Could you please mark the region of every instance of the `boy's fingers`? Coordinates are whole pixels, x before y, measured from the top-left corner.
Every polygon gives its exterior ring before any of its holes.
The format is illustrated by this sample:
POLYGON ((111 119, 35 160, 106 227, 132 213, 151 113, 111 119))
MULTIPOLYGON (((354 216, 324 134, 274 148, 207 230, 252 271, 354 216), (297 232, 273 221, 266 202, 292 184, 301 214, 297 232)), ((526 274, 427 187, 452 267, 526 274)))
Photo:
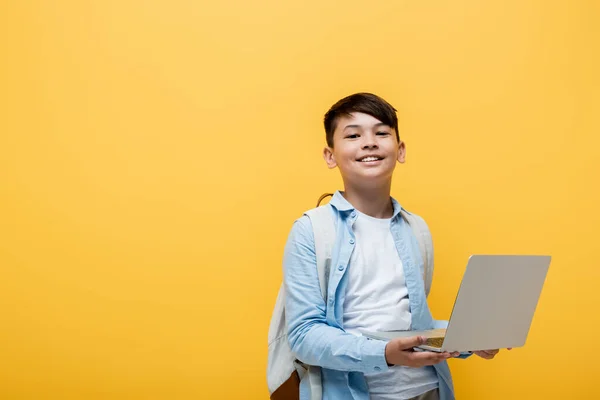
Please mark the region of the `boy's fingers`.
POLYGON ((486 350, 482 352, 484 353, 492 358, 497 354, 498 354, 499 350, 486 350))
POLYGON ((491 354, 490 354, 486 351, 478 351, 474 353, 476 354, 480 357, 486 359, 493 359, 495 355, 491 354))
POLYGON ((394 339, 400 349, 405 350, 422 345, 426 342, 426 338, 419 336, 413 336, 415 337, 402 338, 394 339))

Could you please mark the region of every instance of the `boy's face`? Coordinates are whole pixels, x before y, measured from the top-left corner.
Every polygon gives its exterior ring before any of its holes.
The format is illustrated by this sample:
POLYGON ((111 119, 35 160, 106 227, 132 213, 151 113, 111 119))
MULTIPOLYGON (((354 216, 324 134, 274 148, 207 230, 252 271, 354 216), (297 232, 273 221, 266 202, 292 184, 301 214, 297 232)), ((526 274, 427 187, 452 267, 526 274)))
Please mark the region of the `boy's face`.
POLYGON ((403 163, 405 159, 405 145, 402 141, 398 142, 395 130, 372 116, 364 113, 352 113, 351 115, 338 118, 336 128, 333 135, 333 148, 325 147, 323 155, 329 168, 339 168, 345 184, 360 186, 384 183, 391 178, 397 162, 403 163))

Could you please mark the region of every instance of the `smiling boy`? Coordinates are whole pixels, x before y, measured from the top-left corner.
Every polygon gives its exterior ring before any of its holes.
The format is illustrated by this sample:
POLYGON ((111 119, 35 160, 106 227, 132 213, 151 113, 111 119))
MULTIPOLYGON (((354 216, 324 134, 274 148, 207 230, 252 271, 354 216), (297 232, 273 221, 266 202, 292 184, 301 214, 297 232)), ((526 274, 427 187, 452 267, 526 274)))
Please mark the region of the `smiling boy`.
MULTIPOLYGON (((425 343, 422 337, 401 338, 387 342, 368 339, 360 335, 360 330, 421 330, 444 327, 446 322, 433 320, 427 304, 422 274, 423 262, 412 230, 400 215, 401 206, 390 194, 393 173, 397 164, 405 162, 406 146, 399 136, 396 110, 382 98, 369 93, 358 93, 337 101, 325 115, 324 121, 327 145, 323 153, 328 168, 338 168, 343 179, 344 191, 335 193, 329 204, 335 216, 336 226, 336 244, 332 253, 332 267, 325 300, 321 294, 316 266, 315 246, 310 219, 306 215, 295 222, 287 241, 284 257, 285 308, 289 342, 293 352, 304 363, 321 367, 323 400, 341 399, 376 400, 419 399, 454 399, 451 375, 446 360, 459 354, 412 351, 413 347, 425 343)), ((303 380, 300 386, 300 399, 309 399, 309 384, 303 380)), ((484 358, 493 358, 497 350, 475 353, 484 358)))

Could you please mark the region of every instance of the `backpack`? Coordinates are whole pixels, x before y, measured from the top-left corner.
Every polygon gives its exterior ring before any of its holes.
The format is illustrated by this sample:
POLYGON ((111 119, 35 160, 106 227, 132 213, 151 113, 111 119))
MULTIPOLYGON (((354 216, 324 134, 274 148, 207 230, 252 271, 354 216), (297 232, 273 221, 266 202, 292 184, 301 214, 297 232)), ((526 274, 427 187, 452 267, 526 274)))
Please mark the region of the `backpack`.
MULTIPOLYGON (((271 400, 299 400, 299 386, 302 379, 307 376, 310 388, 310 400, 322 400, 321 374, 320 367, 306 365, 299 361, 289 346, 285 316, 285 289, 282 283, 277 297, 268 332, 268 351, 267 382, 271 400)), ((334 217, 332 206, 328 205, 319 206, 322 200, 333 194, 324 194, 318 200, 317 207, 304 213, 311 221, 314 237, 318 275, 321 292, 324 298, 326 293, 332 252, 336 237, 334 217)), ((424 220, 419 216, 409 213, 402 209, 400 214, 412 228, 413 233, 416 237, 424 264, 424 274, 425 291, 428 296, 430 290, 433 272, 433 246, 430 232, 424 220)))

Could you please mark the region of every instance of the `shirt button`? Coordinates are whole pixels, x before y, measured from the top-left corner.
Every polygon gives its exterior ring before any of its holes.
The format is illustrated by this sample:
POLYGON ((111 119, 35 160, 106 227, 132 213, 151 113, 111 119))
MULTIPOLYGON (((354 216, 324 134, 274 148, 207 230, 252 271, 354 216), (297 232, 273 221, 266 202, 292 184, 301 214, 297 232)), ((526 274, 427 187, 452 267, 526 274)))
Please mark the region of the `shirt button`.
POLYGON ((345 270, 344 269, 344 266, 340 265, 339 267, 338 265, 338 270, 341 271, 345 270))
POLYGON ((352 212, 351 215, 352 218, 355 218, 356 216, 356 212, 352 212))
POLYGON ((354 239, 350 239, 349 242, 350 244, 354 244, 355 243, 354 239))
POLYGON ((379 371, 382 369, 378 366, 375 366, 374 369, 375 371, 379 371))
POLYGON ((333 305, 334 301, 334 299, 332 298, 329 299, 329 304, 332 305, 333 305))

